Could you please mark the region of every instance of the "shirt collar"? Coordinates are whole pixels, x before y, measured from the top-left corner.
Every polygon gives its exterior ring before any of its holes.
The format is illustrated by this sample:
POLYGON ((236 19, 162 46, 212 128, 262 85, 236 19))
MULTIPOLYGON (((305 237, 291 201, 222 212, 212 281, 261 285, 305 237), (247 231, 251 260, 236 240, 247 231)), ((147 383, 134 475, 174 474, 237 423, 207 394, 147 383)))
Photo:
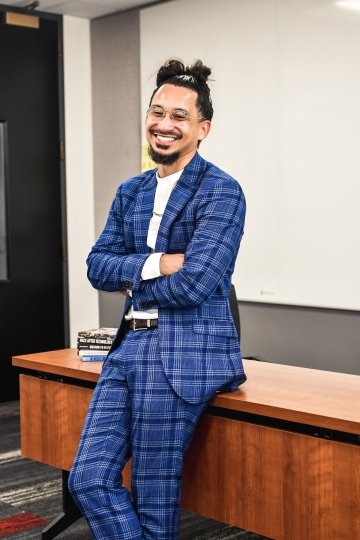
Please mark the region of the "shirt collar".
POLYGON ((159 178, 158 173, 157 171, 156 173, 156 180, 159 181, 157 182, 166 180, 172 183, 172 182, 176 182, 180 177, 184 169, 181 170, 176 172, 172 174, 165 177, 159 178))

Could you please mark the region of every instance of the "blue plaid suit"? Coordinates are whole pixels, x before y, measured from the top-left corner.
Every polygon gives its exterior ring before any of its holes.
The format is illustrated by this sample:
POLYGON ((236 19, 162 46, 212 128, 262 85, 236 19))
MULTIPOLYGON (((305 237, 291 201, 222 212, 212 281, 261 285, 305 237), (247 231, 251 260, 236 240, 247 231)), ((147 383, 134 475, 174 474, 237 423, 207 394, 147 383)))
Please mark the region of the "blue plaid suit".
POLYGON ((123 319, 106 361, 92 401, 77 455, 69 480, 70 491, 87 519, 95 537, 102 540, 111 539, 175 540, 178 536, 178 521, 182 460, 200 415, 215 392, 221 390, 233 390, 246 379, 243 369, 239 345, 228 301, 232 274, 244 227, 245 201, 240 185, 228 175, 196 154, 184 170, 168 202, 160 227, 155 248, 156 252, 185 254, 184 267, 173 275, 145 281, 141 281, 141 271, 150 251, 147 245, 148 226, 151 217, 156 186, 155 170, 149 171, 131 179, 120 186, 113 202, 105 228, 88 257, 88 278, 95 288, 107 291, 131 290, 133 296, 126 301, 125 312, 132 303, 135 310, 157 308, 159 312, 158 330, 126 333, 123 319), (132 479, 133 502, 121 484, 121 470, 131 454, 133 462, 132 479))

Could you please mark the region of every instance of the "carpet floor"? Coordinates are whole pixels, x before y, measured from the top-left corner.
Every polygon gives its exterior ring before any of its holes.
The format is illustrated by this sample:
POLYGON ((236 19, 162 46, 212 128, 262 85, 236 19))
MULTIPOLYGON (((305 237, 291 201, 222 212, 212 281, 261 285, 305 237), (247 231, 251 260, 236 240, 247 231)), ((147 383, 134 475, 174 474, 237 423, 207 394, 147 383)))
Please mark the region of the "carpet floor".
MULTIPOLYGON (((0 539, 7 538, 12 540, 21 539, 40 539, 42 530, 46 524, 52 521, 62 511, 61 472, 55 468, 21 457, 20 448, 19 417, 19 402, 0 402, 0 539)), ((265 537, 234 527, 205 518, 189 512, 181 511, 181 529, 180 540, 267 540, 265 537)), ((61 540, 89 540, 93 538, 84 519, 80 519, 55 538, 61 540)))

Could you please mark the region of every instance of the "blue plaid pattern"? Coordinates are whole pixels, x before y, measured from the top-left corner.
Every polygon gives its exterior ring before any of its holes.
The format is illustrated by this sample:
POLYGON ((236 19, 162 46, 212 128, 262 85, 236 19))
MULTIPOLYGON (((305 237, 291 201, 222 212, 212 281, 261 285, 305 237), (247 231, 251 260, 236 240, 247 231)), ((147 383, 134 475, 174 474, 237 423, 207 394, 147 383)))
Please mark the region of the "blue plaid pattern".
POLYGON ((69 489, 87 521, 95 538, 101 540, 115 539, 128 540, 174 540, 178 539, 179 517, 179 506, 183 457, 194 431, 198 419, 206 404, 192 405, 178 397, 166 379, 160 358, 158 330, 128 332, 121 346, 108 356, 92 399, 79 447, 69 479, 69 489), (127 489, 122 486, 121 472, 130 455, 132 456, 132 499, 127 489))
MULTIPOLYGON (((88 277, 95 288, 107 291, 132 290, 132 299, 128 299, 125 308, 129 307, 132 301, 135 311, 153 308, 159 309, 159 332, 160 352, 165 372, 169 381, 178 394, 190 403, 206 401, 220 388, 234 389, 246 379, 243 369, 239 345, 228 301, 232 275, 244 227, 245 211, 245 199, 239 183, 215 166, 196 154, 184 170, 169 200, 159 228, 155 251, 169 253, 185 253, 184 268, 170 276, 141 282, 141 271, 149 252, 146 242, 148 227, 151 216, 156 185, 155 171, 149 171, 131 179, 120 186, 112 205, 105 228, 88 257, 88 277)), ((122 324, 112 347, 116 348, 122 339, 124 328, 122 324)))
POLYGON ((133 178, 121 185, 112 204, 105 228, 88 257, 88 278, 95 288, 107 291, 132 290, 132 298, 126 299, 125 312, 132 302, 135 310, 158 308, 158 329, 126 333, 123 319, 105 364, 90 407, 79 448, 69 480, 69 489, 97 539, 154 540, 176 540, 178 536, 178 520, 181 474, 183 457, 200 414, 216 391, 236 389, 245 379, 238 339, 228 300, 235 261, 243 232, 245 213, 245 198, 237 181, 196 154, 184 170, 170 197, 159 228, 155 251, 167 253, 185 253, 183 269, 170 276, 141 282, 141 271, 150 251, 147 245, 147 233, 153 207, 156 184, 155 171, 149 171, 133 178), (121 486, 121 470, 131 454, 132 458, 132 501, 129 492, 121 486))

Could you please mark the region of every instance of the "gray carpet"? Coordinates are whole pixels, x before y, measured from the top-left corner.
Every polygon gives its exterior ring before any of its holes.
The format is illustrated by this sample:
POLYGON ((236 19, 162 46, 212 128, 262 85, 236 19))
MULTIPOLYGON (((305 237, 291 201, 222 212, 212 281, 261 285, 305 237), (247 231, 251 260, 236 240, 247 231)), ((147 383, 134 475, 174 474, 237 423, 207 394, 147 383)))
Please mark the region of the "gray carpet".
MULTIPOLYGON (((21 457, 20 450, 19 417, 19 402, 6 402, 0 404, 0 520, 24 512, 29 512, 47 520, 51 521, 61 512, 62 506, 61 481, 61 472, 55 468, 21 457)), ((199 516, 189 512, 181 511, 181 529, 180 540, 268 540, 264 537, 199 516)), ((89 540, 93 538, 84 520, 80 519, 65 531, 55 538, 61 540, 89 540)), ((13 539, 40 539, 40 532, 43 527, 38 528, 5 537, 13 539)))

